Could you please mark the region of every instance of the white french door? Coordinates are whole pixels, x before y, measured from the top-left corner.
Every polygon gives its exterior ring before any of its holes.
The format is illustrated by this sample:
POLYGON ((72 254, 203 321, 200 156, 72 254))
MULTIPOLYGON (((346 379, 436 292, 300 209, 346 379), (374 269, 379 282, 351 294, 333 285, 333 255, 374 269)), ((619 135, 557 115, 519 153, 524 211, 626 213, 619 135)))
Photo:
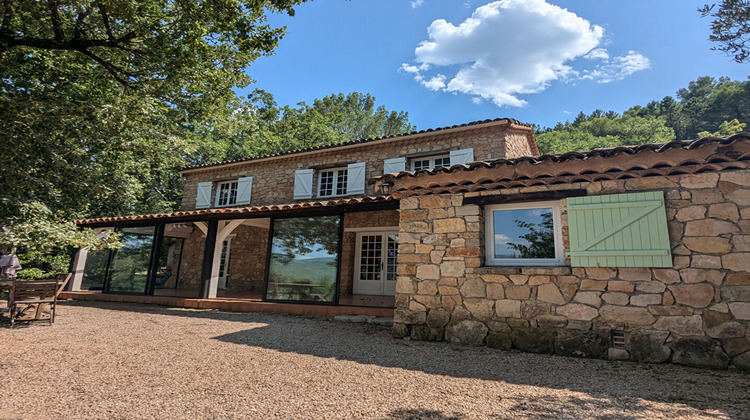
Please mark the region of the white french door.
POLYGON ((223 241, 219 264, 218 283, 218 289, 226 289, 226 286, 229 273, 230 256, 231 250, 232 234, 227 240, 223 241))
POLYGON ((398 238, 398 232, 358 232, 356 240, 354 283, 353 288, 355 294, 382 295, 395 295, 398 238))

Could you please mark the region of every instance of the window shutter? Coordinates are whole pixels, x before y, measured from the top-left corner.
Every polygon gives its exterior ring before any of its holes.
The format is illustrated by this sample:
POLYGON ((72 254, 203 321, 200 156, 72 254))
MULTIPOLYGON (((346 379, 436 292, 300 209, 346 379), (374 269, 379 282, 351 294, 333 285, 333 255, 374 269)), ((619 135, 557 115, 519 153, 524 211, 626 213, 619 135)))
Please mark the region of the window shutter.
POLYGON ((464 164, 475 161, 474 160, 473 148, 466 149, 456 150, 450 152, 450 164, 453 165, 460 164, 464 164))
POLYGON ((406 158, 401 157, 399 158, 388 159, 384 160, 384 174, 395 173, 401 172, 406 170, 406 158))
POLYGON ((314 171, 313 169, 295 170, 294 187, 294 199, 303 199, 312 198, 313 194, 312 193, 313 177, 314 171))
POLYGON ((365 162, 359 162, 348 165, 347 182, 347 195, 361 194, 365 194, 365 178, 366 180, 365 162))
POLYGON ((196 203, 195 208, 206 208, 210 207, 211 199, 210 201, 213 182, 202 182, 198 183, 197 190, 196 203))
POLYGON ((567 205, 569 228, 571 265, 586 267, 598 266, 607 267, 672 267, 672 262, 663 193, 659 191, 637 193, 567 198, 567 205))
POLYGON ((252 177, 243 177, 238 179, 237 194, 236 204, 250 204, 251 200, 252 191, 253 179, 252 177))

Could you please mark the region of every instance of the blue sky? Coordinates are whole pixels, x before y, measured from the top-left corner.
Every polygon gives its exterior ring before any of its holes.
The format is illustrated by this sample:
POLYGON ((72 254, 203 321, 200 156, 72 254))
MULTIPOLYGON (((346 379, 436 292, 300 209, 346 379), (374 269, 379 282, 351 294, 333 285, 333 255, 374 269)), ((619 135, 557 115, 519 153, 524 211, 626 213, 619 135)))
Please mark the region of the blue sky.
POLYGON ((295 17, 271 16, 270 24, 287 26, 287 33, 273 56, 259 58, 247 71, 256 82, 247 89, 262 88, 272 93, 280 105, 293 105, 340 92, 369 92, 390 110, 405 110, 420 130, 504 116, 547 127, 572 118, 580 111, 589 112, 598 109, 622 112, 630 106, 660 99, 675 92, 700 76, 724 76, 746 81, 750 64, 735 64, 730 58, 709 49, 709 20, 695 10, 705 2, 688 0, 568 0, 504 0, 496 2, 477 0, 314 0, 299 7, 295 17))

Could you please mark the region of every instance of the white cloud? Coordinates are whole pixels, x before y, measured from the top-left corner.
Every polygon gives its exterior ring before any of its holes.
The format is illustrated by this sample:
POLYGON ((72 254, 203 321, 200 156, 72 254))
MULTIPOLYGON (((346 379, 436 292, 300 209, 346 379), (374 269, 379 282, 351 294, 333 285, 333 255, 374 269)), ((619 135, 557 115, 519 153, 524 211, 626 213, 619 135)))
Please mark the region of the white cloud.
POLYGON ((594 49, 593 49, 584 56, 584 58, 591 59, 602 59, 604 60, 609 59, 609 54, 606 49, 602 48, 596 48, 594 49))
POLYGON ((439 73, 438 75, 428 80, 421 81, 422 84, 429 89, 435 91, 445 88, 446 86, 445 84, 446 76, 439 73))
POLYGON ((488 99, 498 106, 523 106, 527 103, 519 95, 543 92, 553 81, 571 81, 583 78, 605 82, 619 80, 634 72, 648 68, 648 58, 631 51, 628 55, 611 59, 607 50, 601 47, 604 30, 569 11, 541 0, 499 0, 477 8, 471 17, 457 25, 442 19, 435 20, 427 29, 429 38, 415 49, 415 64, 403 64, 401 70, 413 74, 415 80, 430 89, 472 95, 474 104, 488 99), (592 69, 574 69, 572 61, 581 57, 598 61, 592 69), (427 73, 435 67, 442 67, 437 75, 427 73))
POLYGON ((412 0, 411 3, 411 7, 413 8, 417 8, 419 7, 423 4, 424 0, 412 0))
POLYGON ((494 236, 496 246, 497 245, 504 245, 510 242, 511 238, 503 234, 499 233, 495 233, 494 236))

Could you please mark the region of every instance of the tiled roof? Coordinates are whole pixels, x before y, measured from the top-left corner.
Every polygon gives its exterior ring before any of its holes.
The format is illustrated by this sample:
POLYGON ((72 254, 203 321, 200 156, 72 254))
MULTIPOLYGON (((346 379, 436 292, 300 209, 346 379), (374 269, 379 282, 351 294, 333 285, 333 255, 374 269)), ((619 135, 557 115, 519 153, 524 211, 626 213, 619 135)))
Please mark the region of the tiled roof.
POLYGON ((426 169, 389 174, 378 177, 376 181, 395 181, 393 195, 400 197, 417 194, 427 194, 474 191, 541 185, 546 185, 670 175, 732 169, 750 169, 750 133, 740 133, 729 137, 711 137, 694 140, 601 149, 560 154, 476 162, 434 169, 426 169))
POLYGON ((185 167, 180 171, 186 171, 230 164, 246 162, 270 158, 293 155, 295 154, 328 149, 359 144, 370 143, 380 141, 430 133, 437 133, 455 129, 501 122, 506 122, 510 125, 525 127, 531 129, 532 126, 514 119, 506 118, 497 118, 444 127, 417 131, 395 135, 355 140, 329 145, 324 145, 298 149, 286 152, 254 157, 245 158, 212 163, 207 163, 185 167))
POLYGON ((385 196, 375 196, 373 197, 365 197, 334 200, 295 203, 274 205, 221 208, 214 208, 186 211, 179 211, 168 213, 124 216, 107 217, 84 219, 73 221, 80 226, 102 226, 108 224, 121 224, 125 222, 140 222, 151 221, 155 223, 160 222, 176 222, 225 217, 230 218, 239 218, 243 215, 258 217, 263 213, 271 213, 288 212, 306 209, 341 207, 374 203, 382 203, 394 201, 393 197, 385 196))

